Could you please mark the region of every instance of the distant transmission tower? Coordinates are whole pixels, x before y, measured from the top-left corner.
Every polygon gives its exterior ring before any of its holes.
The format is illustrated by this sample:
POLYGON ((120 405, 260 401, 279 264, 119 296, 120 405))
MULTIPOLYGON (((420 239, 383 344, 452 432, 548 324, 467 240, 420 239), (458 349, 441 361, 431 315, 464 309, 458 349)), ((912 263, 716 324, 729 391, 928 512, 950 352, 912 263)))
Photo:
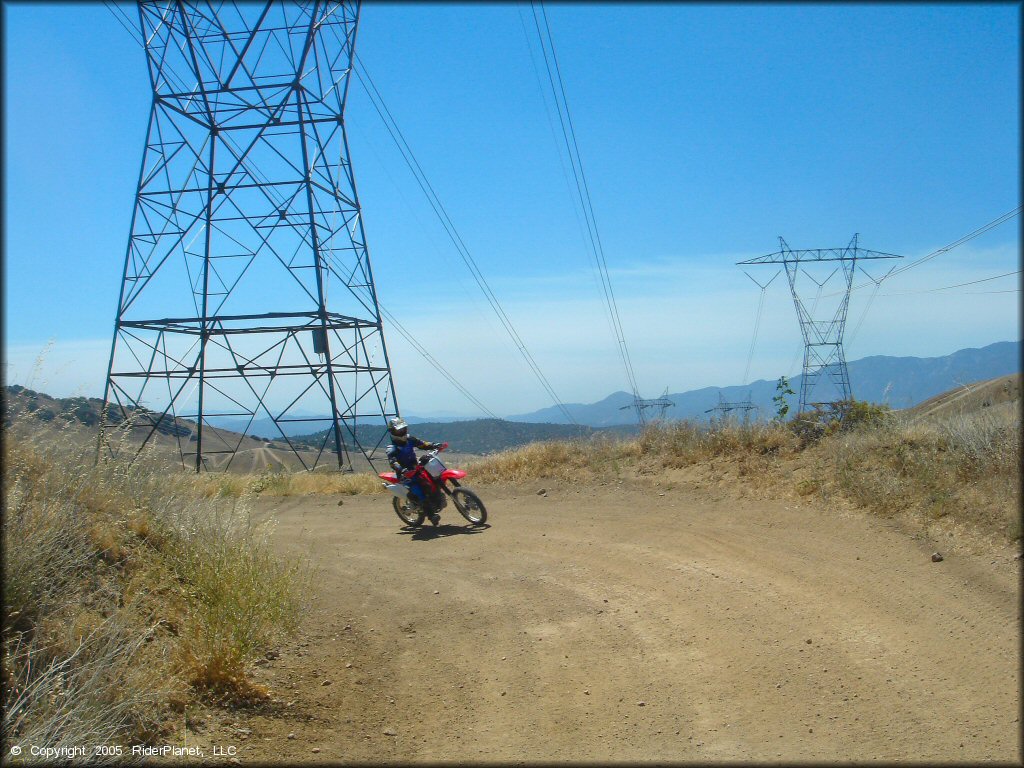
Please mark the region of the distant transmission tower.
POLYGON ((664 418, 666 412, 669 407, 674 407, 675 403, 667 398, 668 391, 667 387, 662 396, 658 398, 645 399, 635 395, 632 403, 626 405, 619 408, 619 410, 624 410, 635 409, 639 423, 643 427, 647 422, 645 415, 646 410, 652 408, 659 408, 657 419, 660 420, 664 418))
POLYGON ((782 264, 786 271, 804 342, 804 353, 798 412, 806 412, 809 405, 835 413, 839 404, 850 400, 852 395, 843 345, 843 339, 853 277, 860 261, 868 260, 902 258, 897 255, 861 249, 858 245, 859 235, 855 234, 849 244, 844 248, 805 250, 792 250, 783 238, 779 237, 781 251, 738 263, 739 265, 782 264), (845 276, 845 289, 834 295, 840 297, 832 315, 823 320, 813 319, 812 312, 808 310, 798 292, 797 281, 800 271, 818 286, 819 290, 836 273, 836 268, 823 280, 816 279, 807 269, 821 269, 832 262, 838 262, 845 276))
POLYGON ((287 444, 307 470, 322 464, 352 470, 352 454, 371 458, 385 437, 384 419, 398 412, 343 119, 358 23, 357 2, 271 2, 261 3, 143 0, 138 7, 153 99, 116 316, 104 401, 105 426, 132 419, 145 445, 158 431, 176 437, 183 463, 194 470, 228 468, 256 419, 270 419, 274 438, 287 444), (316 444, 299 446, 292 435, 318 432, 316 444), (193 420, 196 427, 183 429, 178 419, 193 420))
POLYGON ((758 410, 758 406, 753 404, 749 390, 746 399, 741 401, 725 401, 721 392, 719 392, 719 401, 717 405, 712 408, 705 411, 705 413, 712 413, 711 420, 722 422, 726 421, 730 412, 735 411, 742 411, 742 422, 745 424, 749 423, 750 413, 758 410))

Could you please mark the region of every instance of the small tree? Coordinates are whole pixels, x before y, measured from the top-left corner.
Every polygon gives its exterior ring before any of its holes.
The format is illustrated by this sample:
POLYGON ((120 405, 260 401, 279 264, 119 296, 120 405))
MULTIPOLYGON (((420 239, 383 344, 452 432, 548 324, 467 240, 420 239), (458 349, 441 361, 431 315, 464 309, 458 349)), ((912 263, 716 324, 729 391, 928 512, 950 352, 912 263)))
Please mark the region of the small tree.
POLYGON ((786 395, 795 395, 795 393, 791 388, 787 377, 781 376, 777 384, 776 390, 776 394, 773 398, 773 403, 775 404, 777 413, 776 420, 780 422, 784 421, 790 407, 786 399, 786 395))

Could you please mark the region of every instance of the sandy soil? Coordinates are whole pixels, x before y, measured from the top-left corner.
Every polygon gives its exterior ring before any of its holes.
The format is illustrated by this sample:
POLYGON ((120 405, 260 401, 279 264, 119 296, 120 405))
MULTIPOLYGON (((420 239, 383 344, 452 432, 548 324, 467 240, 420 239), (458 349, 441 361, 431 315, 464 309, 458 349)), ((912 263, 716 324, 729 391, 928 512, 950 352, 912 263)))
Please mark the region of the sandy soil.
POLYGON ((208 710, 189 713, 188 744, 236 750, 235 761, 314 762, 810 761, 1020 761, 1019 562, 1011 549, 969 548, 912 536, 856 511, 742 497, 729 486, 709 486, 682 475, 582 489, 548 484, 478 488, 490 511, 489 527, 473 529, 449 507, 438 529, 403 530, 386 497, 265 499, 258 511, 279 518, 275 536, 281 550, 311 554, 319 569, 320 597, 301 636, 255 670, 277 701, 259 711, 208 710), (931 553, 940 547, 946 559, 932 563, 931 553))

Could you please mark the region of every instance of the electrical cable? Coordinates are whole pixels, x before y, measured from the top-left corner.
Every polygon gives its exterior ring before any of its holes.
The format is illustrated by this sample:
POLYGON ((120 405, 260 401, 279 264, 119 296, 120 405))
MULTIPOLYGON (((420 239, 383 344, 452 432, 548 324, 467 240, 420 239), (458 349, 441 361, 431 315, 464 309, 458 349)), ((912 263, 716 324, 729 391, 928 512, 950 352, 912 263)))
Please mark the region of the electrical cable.
MULTIPOLYGON (((535 79, 544 109, 547 123, 559 160, 559 164, 570 200, 574 197, 568 170, 566 166, 564 154, 557 138, 549 104, 541 81, 540 72, 534 53, 533 45, 526 24, 521 3, 517 2, 517 10, 535 79)), ((587 240, 587 232, 578 208, 574 204, 572 208, 580 233, 586 246, 587 240)), ((600 289, 600 278, 596 269, 593 269, 593 276, 600 289)))
POLYGON ((765 289, 762 287, 759 299, 756 315, 753 333, 742 381, 744 385, 749 384, 749 373, 762 315, 765 298, 765 289))
MULTIPOLYGON (((389 169, 374 143, 374 138, 355 123, 348 127, 358 132, 361 139, 376 162, 381 172, 385 175, 404 205, 407 212, 419 230, 428 231, 428 226, 424 222, 419 213, 389 169)), ((470 303, 477 314, 478 319, 487 324, 493 331, 497 331, 497 327, 483 308, 475 292, 471 292, 468 284, 460 272, 452 274, 453 281, 457 283, 466 301, 470 303)), ((431 238, 430 246, 436 256, 442 260, 446 257, 436 242, 431 238)))
POLYGON ((1014 289, 995 291, 968 291, 962 292, 962 295, 988 295, 997 294, 1016 293, 1020 293, 1022 289, 1018 288, 1014 289))
POLYGON ((425 173, 362 61, 356 54, 354 71, 359 81, 412 174, 431 207, 504 328, 536 377, 566 419, 575 426, 580 426, 556 393, 518 333, 497 297, 487 282, 425 173))
MULTIPOLYGON (((580 209, 575 203, 573 184, 570 180, 565 158, 566 153, 556 134, 547 95, 541 82, 540 70, 537 64, 533 43, 526 25, 521 4, 517 2, 517 9, 524 37, 549 128, 572 209, 585 249, 589 250, 593 247, 590 238, 589 221, 585 223, 581 216, 580 209)), ((600 293, 604 291, 604 283, 596 259, 590 262, 591 274, 600 293)), ((606 302, 604 315, 613 338, 617 335, 613 319, 606 302)), ((554 88, 551 89, 561 123, 562 116, 554 88)), ((573 169, 575 176, 574 160, 569 153, 569 164, 573 169)), ((538 36, 542 54, 544 54, 543 40, 538 36)), ((579 184, 577 179, 576 183, 577 191, 579 184)))
POLYGON ((531 2, 535 25, 543 54, 549 81, 558 111, 560 123, 577 188, 577 193, 587 224, 587 228, 593 254, 600 275, 605 299, 620 355, 634 399, 639 400, 639 391, 623 329, 594 212, 590 193, 568 104, 567 97, 547 14, 544 5, 540 2, 541 13, 538 17, 536 3, 531 2), (541 18, 543 18, 544 31, 541 30, 541 18))
POLYGON ((138 31, 129 23, 121 19, 128 19, 127 13, 121 9, 117 8, 116 4, 107 0, 103 0, 103 4, 111 13, 119 23, 128 33, 137 44, 144 48, 144 42, 140 39, 141 35, 137 36, 138 31))
POLYGON ((928 289, 890 294, 885 294, 885 296, 892 296, 915 295, 944 291, 986 282, 1010 276, 1020 275, 1024 269, 1015 271, 954 285, 928 289))
POLYGON ((1018 215, 1024 206, 1017 207, 956 241, 927 255, 907 264, 901 266, 893 271, 894 276, 906 271, 928 261, 981 235, 993 228, 1018 215))
POLYGON ((766 290, 781 272, 775 274, 766 284, 762 285, 755 280, 748 273, 744 272, 750 280, 760 287, 760 294, 758 306, 756 314, 753 334, 744 373, 743 380, 744 385, 749 384, 749 373, 763 312, 766 290))
MULTIPOLYGON (((896 272, 892 270, 876 282, 872 279, 875 285, 858 323, 847 342, 852 343, 864 320, 869 309, 877 296, 892 297, 933 293, 982 283, 1002 278, 1021 274, 1022 270, 1015 271, 950 286, 914 291, 885 294, 879 294, 878 292, 883 281, 896 272)), ((985 293, 1003 293, 999 292, 977 292, 978 294, 985 293)), ((962 292, 968 294, 974 292, 962 292)))
MULTIPOLYGON (((426 350, 424 346, 400 323, 396 317, 383 306, 378 299, 377 304, 380 314, 384 316, 419 354, 462 394, 472 403, 484 413, 495 420, 501 418, 489 409, 474 395, 450 372, 426 350)), ((357 286, 368 293, 367 299, 372 300, 368 286, 357 286)), ((329 259, 336 261, 334 255, 328 254, 329 259)))
POLYGON ((486 415, 493 419, 500 419, 497 415, 490 410, 437 361, 385 307, 378 302, 378 306, 382 314, 416 351, 462 394, 486 415))
POLYGON ((856 326, 855 327, 853 332, 847 340, 847 345, 852 344, 858 333, 870 308, 876 299, 881 284, 885 278, 880 279, 876 282, 874 288, 867 301, 856 326))
POLYGON ((874 288, 869 298, 862 311, 859 319, 852 333, 848 338, 847 343, 851 343, 856 337, 870 309, 878 295, 881 285, 893 272, 895 267, 891 268, 887 273, 877 280, 874 278, 861 267, 861 271, 874 283, 874 288))
MULTIPOLYGON (((891 271, 890 276, 895 276, 937 257, 983 234, 1020 214, 1024 206, 1019 206, 1014 209, 1005 213, 993 220, 953 242, 914 261, 903 265, 891 271)), ((870 283, 864 283, 852 287, 851 292, 865 287, 870 283)), ((829 294, 828 297, 839 295, 843 292, 829 294)))

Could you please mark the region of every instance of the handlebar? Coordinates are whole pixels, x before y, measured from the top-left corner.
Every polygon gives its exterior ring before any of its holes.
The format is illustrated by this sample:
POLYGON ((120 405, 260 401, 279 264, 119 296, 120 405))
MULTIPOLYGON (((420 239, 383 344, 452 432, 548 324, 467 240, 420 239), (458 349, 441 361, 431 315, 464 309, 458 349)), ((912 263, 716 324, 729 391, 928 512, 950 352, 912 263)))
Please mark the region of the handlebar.
POLYGON ((436 457, 438 453, 447 449, 449 444, 445 442, 431 449, 418 457, 417 462, 421 466, 426 464, 432 457, 436 457))

